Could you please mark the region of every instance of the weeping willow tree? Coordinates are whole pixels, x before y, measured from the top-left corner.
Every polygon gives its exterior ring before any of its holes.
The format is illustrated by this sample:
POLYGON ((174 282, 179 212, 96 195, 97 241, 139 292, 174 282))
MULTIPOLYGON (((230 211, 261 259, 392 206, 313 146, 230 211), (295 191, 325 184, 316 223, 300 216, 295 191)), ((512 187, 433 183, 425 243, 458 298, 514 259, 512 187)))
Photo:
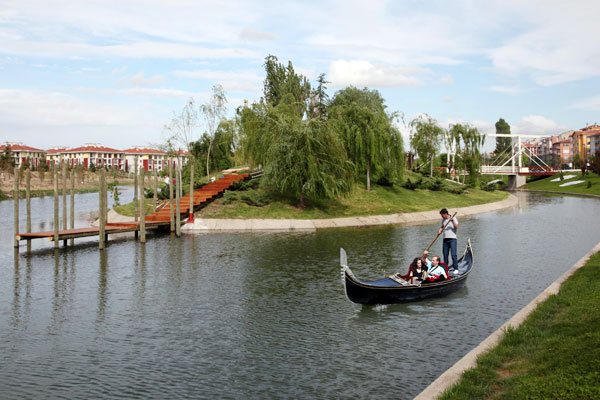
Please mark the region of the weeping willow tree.
POLYGON ((404 154, 401 135, 398 129, 394 125, 394 120, 398 114, 388 114, 385 110, 384 101, 377 90, 359 89, 352 86, 336 92, 327 112, 331 122, 344 144, 348 157, 355 165, 358 170, 366 174, 366 188, 370 190, 372 177, 377 181, 393 182, 395 178, 402 175, 404 167, 404 154))
POLYGON ((421 160, 429 160, 430 166, 430 176, 433 176, 433 162, 436 154, 438 154, 441 141, 444 135, 444 130, 437 125, 437 121, 428 115, 424 114, 410 121, 410 126, 412 131, 410 137, 410 145, 416 152, 421 160))
POLYGON ((466 170, 473 181, 476 181, 480 169, 482 158, 480 150, 484 143, 485 137, 479 133, 478 129, 468 124, 453 124, 445 134, 447 143, 454 143, 457 157, 452 168, 466 170))
POLYGON ((265 182, 275 188, 280 192, 294 195, 299 200, 298 207, 305 208, 305 198, 330 199, 338 197, 352 190, 353 173, 353 166, 347 159, 343 146, 338 140, 326 120, 321 118, 303 119, 295 118, 293 110, 297 106, 291 102, 283 103, 269 111, 267 128, 269 129, 270 145, 266 154, 264 174, 265 182))
POLYGON ((254 166, 262 166, 264 172, 263 184, 281 193, 294 196, 298 201, 298 207, 305 208, 305 198, 324 199, 336 198, 352 190, 353 166, 348 160, 344 148, 335 135, 328 121, 319 114, 311 111, 311 94, 309 82, 303 76, 296 74, 290 62, 286 68, 278 62, 274 56, 268 56, 264 64, 267 74, 264 85, 264 96, 259 103, 246 104, 238 109, 237 115, 240 132, 240 149, 246 160, 254 166))

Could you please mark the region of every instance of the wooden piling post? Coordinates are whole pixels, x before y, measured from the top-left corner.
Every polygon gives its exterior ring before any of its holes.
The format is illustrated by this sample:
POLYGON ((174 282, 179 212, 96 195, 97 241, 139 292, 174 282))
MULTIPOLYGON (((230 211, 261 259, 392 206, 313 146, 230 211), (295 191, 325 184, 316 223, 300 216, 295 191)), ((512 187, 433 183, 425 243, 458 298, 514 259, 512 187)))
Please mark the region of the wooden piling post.
POLYGON ((156 212, 157 208, 158 198, 157 192, 158 188, 158 177, 156 168, 156 164, 153 164, 153 179, 154 177, 153 184, 153 194, 154 192, 153 201, 153 212, 156 212))
POLYGON ((52 173, 53 177, 54 201, 54 248, 57 249, 59 248, 59 204, 58 189, 58 174, 56 164, 53 164, 53 169, 52 173))
POLYGON ((181 219, 180 198, 180 171, 178 167, 176 170, 177 177, 176 200, 176 209, 175 213, 176 221, 176 235, 179 237, 181 234, 181 219))
POLYGON ((143 167, 140 171, 140 222, 139 226, 140 232, 140 242, 145 244, 146 238, 145 215, 145 209, 144 186, 145 170, 143 167))
MULTIPOLYGON (((104 218, 105 224, 108 223, 108 181, 105 174, 104 183, 104 218)), ((105 229, 105 243, 109 242, 108 241, 108 234, 105 229)))
POLYGON ((190 206, 188 220, 189 224, 194 222, 194 163, 192 159, 190 166, 190 195, 189 193, 190 199, 190 206))
MULTIPOLYGON (((71 170, 70 173, 70 229, 74 229, 74 214, 75 216, 74 207, 74 189, 75 175, 73 170, 71 170)), ((74 239, 73 237, 70 241, 70 245, 74 247, 74 239)))
POLYGON ((170 230, 172 233, 175 229, 174 211, 173 194, 173 186, 174 182, 173 175, 172 160, 173 159, 169 158, 169 196, 170 218, 170 230))
MULTIPOLYGON (((26 212, 27 216, 26 227, 26 232, 31 234, 31 191, 30 193, 31 187, 30 183, 31 181, 31 172, 29 168, 26 173, 26 212)), ((31 252, 31 241, 29 238, 27 241, 27 253, 30 254, 31 252)))
MULTIPOLYGON (((138 220, 138 211, 138 200, 139 202, 138 193, 138 156, 135 156, 134 159, 134 201, 133 199, 134 205, 134 221, 137 222, 138 220)), ((139 237, 139 231, 137 230, 135 231, 134 232, 134 238, 137 240, 139 237)))
POLYGON ((105 180, 105 176, 104 169, 100 170, 99 183, 99 249, 101 250, 105 249, 105 223, 106 225, 105 217, 106 215, 104 211, 104 207, 105 198, 104 194, 105 180))
POLYGON ((134 159, 134 212, 134 219, 137 223, 138 219, 138 199, 139 201, 138 194, 138 156, 135 156, 134 159))
MULTIPOLYGON (((67 230, 68 229, 67 224, 67 204, 66 199, 67 201, 66 178, 66 164, 64 161, 62 164, 62 209, 63 219, 62 224, 63 230, 67 230)), ((63 244, 64 247, 66 247, 68 242, 67 239, 64 239, 63 244)))
POLYGON ((17 248, 19 247, 19 240, 17 240, 17 237, 19 229, 19 171, 16 166, 14 169, 14 189, 13 193, 14 205, 14 247, 17 248))

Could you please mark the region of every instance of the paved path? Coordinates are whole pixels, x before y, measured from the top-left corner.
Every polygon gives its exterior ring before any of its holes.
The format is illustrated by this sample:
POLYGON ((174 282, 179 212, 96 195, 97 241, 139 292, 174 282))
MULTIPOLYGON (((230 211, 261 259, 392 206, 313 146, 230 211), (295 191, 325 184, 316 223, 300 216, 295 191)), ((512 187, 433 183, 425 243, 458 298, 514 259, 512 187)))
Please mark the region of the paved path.
MULTIPOLYGON (((416 224, 440 220, 439 210, 432 211, 372 216, 308 220, 290 219, 212 219, 196 218, 194 223, 184 225, 181 230, 188 231, 202 231, 206 232, 219 231, 293 231, 297 230, 310 231, 327 228, 385 225, 416 224)), ((493 211, 515 206, 518 202, 517 198, 510 193, 508 198, 499 202, 485 204, 448 210, 452 213, 458 210, 458 218, 476 214, 493 211)))

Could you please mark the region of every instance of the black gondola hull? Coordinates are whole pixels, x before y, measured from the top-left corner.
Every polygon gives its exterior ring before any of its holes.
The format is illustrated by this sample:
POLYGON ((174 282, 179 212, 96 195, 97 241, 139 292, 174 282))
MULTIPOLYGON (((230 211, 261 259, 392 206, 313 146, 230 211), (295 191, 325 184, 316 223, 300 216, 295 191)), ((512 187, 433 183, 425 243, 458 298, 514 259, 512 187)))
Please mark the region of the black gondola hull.
POLYGON ((416 301, 427 298, 438 297, 442 297, 454 292, 463 287, 466 281, 466 277, 461 279, 452 280, 435 284, 425 284, 418 287, 374 287, 362 284, 351 278, 346 271, 346 293, 348 298, 353 302, 360 304, 370 305, 381 304, 391 304, 416 301))
POLYGON ((358 281, 348 266, 343 263, 344 273, 344 280, 347 297, 353 302, 360 304, 370 305, 383 304, 392 304, 416 301, 429 298, 446 296, 458 290, 464 286, 473 266, 473 255, 470 242, 468 242, 464 255, 459 259, 460 274, 442 282, 429 283, 429 282, 419 285, 407 285, 403 286, 388 277, 377 281, 358 281))

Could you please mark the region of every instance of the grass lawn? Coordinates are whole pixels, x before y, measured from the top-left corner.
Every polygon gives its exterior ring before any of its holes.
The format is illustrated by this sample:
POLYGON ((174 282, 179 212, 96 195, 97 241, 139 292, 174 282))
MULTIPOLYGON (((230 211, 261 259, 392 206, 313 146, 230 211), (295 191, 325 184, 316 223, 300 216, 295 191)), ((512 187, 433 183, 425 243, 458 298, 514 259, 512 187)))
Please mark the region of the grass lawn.
POLYGON ((489 192, 478 189, 470 189, 462 194, 455 194, 443 191, 433 191, 420 189, 410 190, 400 187, 387 187, 372 185, 372 191, 366 191, 363 185, 356 185, 353 191, 347 197, 332 201, 306 202, 307 208, 303 210, 296 207, 296 200, 264 192, 260 193, 262 189, 255 189, 259 194, 267 198, 268 204, 260 207, 248 205, 241 201, 237 200, 227 204, 221 197, 195 214, 199 217, 210 218, 263 218, 286 219, 316 219, 358 216, 381 215, 396 213, 404 213, 440 209, 444 207, 451 209, 503 200, 507 197, 507 193, 500 191, 489 192))
POLYGON ((567 180, 551 182, 553 180, 559 178, 559 175, 552 176, 539 180, 528 183, 521 188, 532 190, 554 191, 561 192, 585 194, 600 195, 600 176, 590 172, 587 173, 585 178, 582 178, 580 173, 574 172, 563 172, 564 176, 574 175, 576 176, 567 180), (585 182, 567 186, 559 186, 565 183, 578 181, 582 180, 585 182), (591 187, 588 188, 588 182, 591 182, 591 187))
MULTIPOLYGON (((114 207, 114 211, 121 215, 133 217, 135 213, 134 203, 130 201, 130 203, 114 207)), ((149 198, 150 199, 145 199, 145 203, 146 215, 152 214, 153 210, 153 199, 149 198)))
POLYGON ((445 400, 464 399, 600 399, 600 273, 600 252, 596 254, 561 286, 560 293, 551 297, 539 306, 518 329, 509 331, 497 347, 479 358, 477 367, 464 373, 459 383, 447 391, 441 398, 445 400))

